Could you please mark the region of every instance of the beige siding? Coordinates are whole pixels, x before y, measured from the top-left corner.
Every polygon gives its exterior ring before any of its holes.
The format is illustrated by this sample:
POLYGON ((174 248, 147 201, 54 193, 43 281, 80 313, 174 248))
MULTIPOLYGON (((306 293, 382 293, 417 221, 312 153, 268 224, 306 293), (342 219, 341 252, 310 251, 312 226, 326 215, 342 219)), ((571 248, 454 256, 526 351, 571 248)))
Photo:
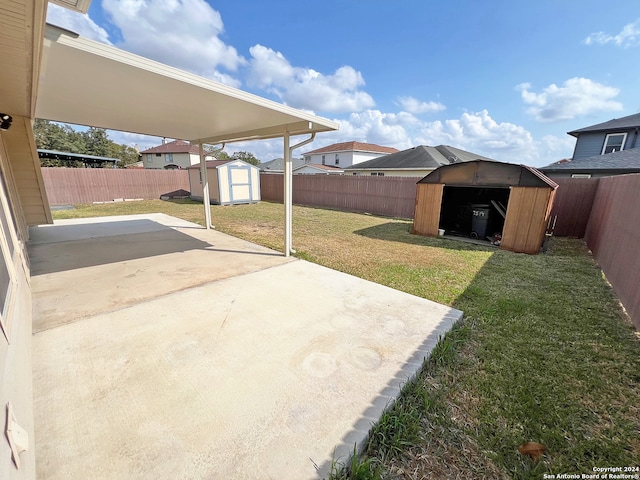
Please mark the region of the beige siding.
POLYGON ((53 222, 40 167, 40 163, 37 153, 33 132, 31 120, 23 117, 14 117, 12 127, 3 134, 6 149, 15 180, 26 223, 30 225, 44 224, 53 222), (34 189, 38 190, 39 194, 34 194, 34 189))
POLYGON ((7 222, 0 225, 0 259, 9 271, 11 282, 8 299, 0 313, 4 335, 0 333, 0 404, 3 419, 6 415, 6 405, 10 402, 14 409, 16 418, 20 426, 28 432, 29 440, 29 450, 20 455, 21 469, 16 469, 11 459, 11 453, 5 434, 0 441, 0 478, 11 480, 35 479, 35 462, 31 350, 32 323, 31 292, 25 242, 25 235, 19 232, 18 225, 24 225, 15 182, 11 172, 11 161, 5 141, 7 131, 0 134, 0 166, 4 182, 0 182, 0 208, 7 222))

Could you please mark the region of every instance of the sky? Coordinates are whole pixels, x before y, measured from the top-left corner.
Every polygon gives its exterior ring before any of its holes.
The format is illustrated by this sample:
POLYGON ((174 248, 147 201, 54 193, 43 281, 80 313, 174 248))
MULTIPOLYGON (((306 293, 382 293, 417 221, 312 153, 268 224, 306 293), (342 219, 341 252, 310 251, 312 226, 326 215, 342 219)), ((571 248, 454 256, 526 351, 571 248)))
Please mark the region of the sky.
MULTIPOLYGON (((636 0, 620 0, 610 5, 600 0, 322 0, 93 0, 87 16, 50 4, 47 22, 67 28, 84 36, 332 120, 341 125, 339 131, 319 134, 314 142, 294 152, 294 156, 337 142, 356 141, 394 147, 401 150, 420 145, 450 145, 498 160, 540 167, 572 155, 576 139, 565 132, 640 112, 640 15, 636 0)), ((228 144, 226 152, 249 151, 263 162, 282 156, 282 140, 228 144)), ((144 149, 161 143, 159 138, 109 131, 112 140, 144 149)))

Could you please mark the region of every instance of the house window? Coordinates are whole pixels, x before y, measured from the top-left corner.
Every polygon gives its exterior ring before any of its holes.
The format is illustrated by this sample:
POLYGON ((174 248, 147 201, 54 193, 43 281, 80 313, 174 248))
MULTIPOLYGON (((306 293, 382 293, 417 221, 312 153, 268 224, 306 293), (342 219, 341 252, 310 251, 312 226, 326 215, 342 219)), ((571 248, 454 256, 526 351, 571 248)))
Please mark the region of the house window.
POLYGON ((339 154, 335 154, 335 165, 339 165, 339 154))
POLYGON ((323 165, 327 164, 325 162, 325 155, 322 155, 322 165, 323 165))
POLYGON ((573 174, 572 173, 571 178, 591 178, 591 174, 573 174))
POLYGON ((151 154, 147 154, 146 157, 148 163, 153 163, 153 155, 151 154))
POLYGON ((627 133, 614 133, 607 135, 605 140, 603 149, 601 154, 606 154, 615 152, 623 150, 626 139, 627 133))
POLYGON ((372 171, 371 176, 383 176, 385 175, 384 172, 373 172, 372 171))
POLYGON ((165 162, 168 163, 173 163, 173 155, 172 153, 168 153, 166 154, 165 155, 165 162))
POLYGON ((156 158, 157 157, 161 157, 161 153, 155 153, 156 158))

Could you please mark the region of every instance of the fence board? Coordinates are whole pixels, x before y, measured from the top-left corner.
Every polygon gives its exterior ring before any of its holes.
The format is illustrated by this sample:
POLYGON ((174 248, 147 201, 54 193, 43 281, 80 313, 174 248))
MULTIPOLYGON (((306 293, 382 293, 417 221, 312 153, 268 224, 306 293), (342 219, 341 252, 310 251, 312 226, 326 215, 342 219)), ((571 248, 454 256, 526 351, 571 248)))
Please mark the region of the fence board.
POLYGON ((640 174, 618 176, 601 178, 593 205, 593 209, 585 233, 585 240, 614 290, 635 324, 636 328, 640 329, 640 257, 637 249, 640 245, 640 198, 637 194, 640 190, 640 174))
POLYGON ((557 216, 554 235, 561 236, 567 236, 580 238, 584 237, 585 232, 598 186, 599 178, 554 178, 553 180, 560 185, 556 191, 551 216, 552 219, 557 216))
POLYGON ((181 189, 189 191, 188 172, 184 170, 103 169, 42 167, 42 173, 50 205, 57 205, 111 201, 118 198, 130 198, 157 199, 162 195, 181 189))
MULTIPOLYGON (((380 177, 321 175, 293 175, 293 200, 294 204, 313 206, 402 218, 413 218, 416 198, 416 184, 420 177, 380 177)), ((261 199, 279 202, 283 202, 283 175, 277 174, 261 174, 261 199)))

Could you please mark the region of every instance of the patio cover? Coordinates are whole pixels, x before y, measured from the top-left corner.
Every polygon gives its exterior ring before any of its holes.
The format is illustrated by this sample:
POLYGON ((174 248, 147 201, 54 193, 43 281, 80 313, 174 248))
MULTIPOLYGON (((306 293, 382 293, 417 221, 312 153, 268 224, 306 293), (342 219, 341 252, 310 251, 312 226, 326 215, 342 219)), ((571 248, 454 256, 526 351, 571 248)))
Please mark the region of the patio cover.
POLYGON ((36 118, 123 131, 213 144, 225 142, 283 137, 286 131, 291 135, 337 130, 336 123, 160 63, 84 38, 61 28, 47 25, 46 29, 36 111, 36 118))
MULTIPOLYGON (((36 117, 61 122, 185 140, 193 142, 214 144, 282 137, 285 162, 284 202, 285 206, 285 256, 292 250, 292 175, 291 156, 293 149, 311 141, 316 133, 336 130, 339 126, 334 122, 121 50, 114 47, 80 37, 74 33, 48 24, 45 31, 42 62, 39 81, 36 117), (291 147, 289 140, 292 135, 311 134, 309 139, 291 147)), ((204 157, 200 154, 204 181, 203 186, 205 202, 209 197, 204 157)), ((207 229, 212 226, 208 202, 205 206, 205 220, 207 229)))

